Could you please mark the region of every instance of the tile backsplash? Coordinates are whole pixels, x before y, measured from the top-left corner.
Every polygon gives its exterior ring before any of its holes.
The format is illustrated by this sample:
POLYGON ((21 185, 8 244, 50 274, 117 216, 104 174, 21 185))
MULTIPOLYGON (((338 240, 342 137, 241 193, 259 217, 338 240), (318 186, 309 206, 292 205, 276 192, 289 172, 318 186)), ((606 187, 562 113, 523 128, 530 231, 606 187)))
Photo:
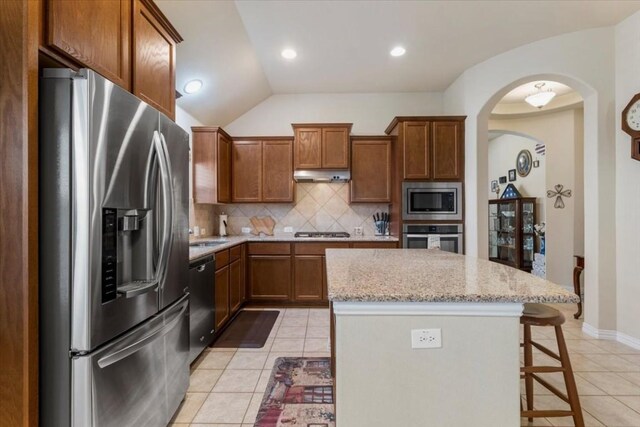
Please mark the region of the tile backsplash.
POLYGON ((284 227, 292 227, 294 232, 301 231, 345 231, 353 235, 355 227, 363 227, 364 235, 374 235, 375 230, 372 216, 376 212, 388 212, 388 204, 349 204, 349 185, 345 183, 301 183, 296 185, 296 201, 292 204, 263 204, 259 203, 218 205, 192 205, 191 226, 196 225, 206 229, 207 234, 218 234, 217 215, 224 213, 228 215, 228 234, 233 235, 242 234, 242 227, 251 227, 250 218, 254 216, 271 216, 276 222, 274 233, 279 234, 284 233, 284 227))

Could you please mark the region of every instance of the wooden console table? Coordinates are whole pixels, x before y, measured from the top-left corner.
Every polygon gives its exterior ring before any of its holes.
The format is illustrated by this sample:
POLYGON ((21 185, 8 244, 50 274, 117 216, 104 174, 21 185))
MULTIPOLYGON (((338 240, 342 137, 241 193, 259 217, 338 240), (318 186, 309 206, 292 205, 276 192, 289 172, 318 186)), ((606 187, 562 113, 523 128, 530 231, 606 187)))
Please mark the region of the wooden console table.
POLYGON ((577 303, 578 307, 578 311, 574 314, 574 318, 577 319, 582 315, 582 301, 580 279, 581 274, 584 269, 585 263, 584 257, 575 255, 576 263, 573 273, 573 277, 574 291, 581 300, 577 303))

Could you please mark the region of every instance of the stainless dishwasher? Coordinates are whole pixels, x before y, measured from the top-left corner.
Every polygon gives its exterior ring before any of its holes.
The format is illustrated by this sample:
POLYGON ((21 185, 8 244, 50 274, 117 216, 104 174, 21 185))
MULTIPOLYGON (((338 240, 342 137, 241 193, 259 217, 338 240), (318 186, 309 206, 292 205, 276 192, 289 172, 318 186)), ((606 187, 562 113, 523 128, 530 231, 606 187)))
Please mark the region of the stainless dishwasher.
POLYGON ((212 255, 190 262, 189 281, 190 307, 190 342, 189 363, 192 363, 197 357, 212 341, 214 333, 215 317, 215 301, 214 297, 215 285, 215 257, 212 255))

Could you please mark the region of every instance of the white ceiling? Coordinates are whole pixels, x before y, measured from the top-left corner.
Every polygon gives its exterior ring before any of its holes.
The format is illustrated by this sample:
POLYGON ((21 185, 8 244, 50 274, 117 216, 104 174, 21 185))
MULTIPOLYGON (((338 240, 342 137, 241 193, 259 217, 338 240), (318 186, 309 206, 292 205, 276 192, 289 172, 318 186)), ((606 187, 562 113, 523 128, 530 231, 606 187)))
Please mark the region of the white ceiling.
POLYGON ((186 40, 178 46, 178 90, 188 78, 197 77, 204 79, 207 90, 200 94, 182 97, 178 104, 206 124, 226 124, 272 93, 401 92, 443 91, 466 69, 493 56, 519 46, 559 34, 614 24, 640 9, 639 1, 252 1, 196 1, 158 0, 158 4, 186 40), (297 49, 298 57, 290 62, 282 58, 279 54, 285 46, 297 49), (406 56, 390 58, 389 50, 399 43, 407 49, 406 56))
POLYGON ((176 89, 185 96, 177 100, 177 105, 206 125, 226 125, 269 96, 272 92, 263 70, 238 14, 234 2, 229 1, 177 0, 156 0, 157 4, 185 40, 177 46, 177 56, 176 89), (183 88, 186 82, 192 79, 199 79, 203 81, 203 87, 198 93, 186 95, 183 88))

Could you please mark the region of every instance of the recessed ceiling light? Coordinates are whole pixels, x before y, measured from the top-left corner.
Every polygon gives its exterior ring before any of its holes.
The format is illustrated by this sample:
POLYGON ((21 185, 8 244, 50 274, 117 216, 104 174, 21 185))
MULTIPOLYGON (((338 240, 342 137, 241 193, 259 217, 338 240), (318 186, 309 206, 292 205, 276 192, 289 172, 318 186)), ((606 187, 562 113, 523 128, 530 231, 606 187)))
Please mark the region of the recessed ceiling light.
POLYGON ((405 48, 404 48, 401 46, 396 46, 390 51, 390 55, 396 57, 398 57, 404 55, 406 52, 405 48))
POLYGON ((292 59, 296 58, 297 54, 298 53, 294 50, 290 48, 286 48, 288 49, 284 49, 281 53, 282 57, 286 59, 292 59))
POLYGON ((184 92, 188 94, 192 94, 197 92, 202 88, 203 84, 202 80, 195 79, 187 82, 184 87, 184 92))

